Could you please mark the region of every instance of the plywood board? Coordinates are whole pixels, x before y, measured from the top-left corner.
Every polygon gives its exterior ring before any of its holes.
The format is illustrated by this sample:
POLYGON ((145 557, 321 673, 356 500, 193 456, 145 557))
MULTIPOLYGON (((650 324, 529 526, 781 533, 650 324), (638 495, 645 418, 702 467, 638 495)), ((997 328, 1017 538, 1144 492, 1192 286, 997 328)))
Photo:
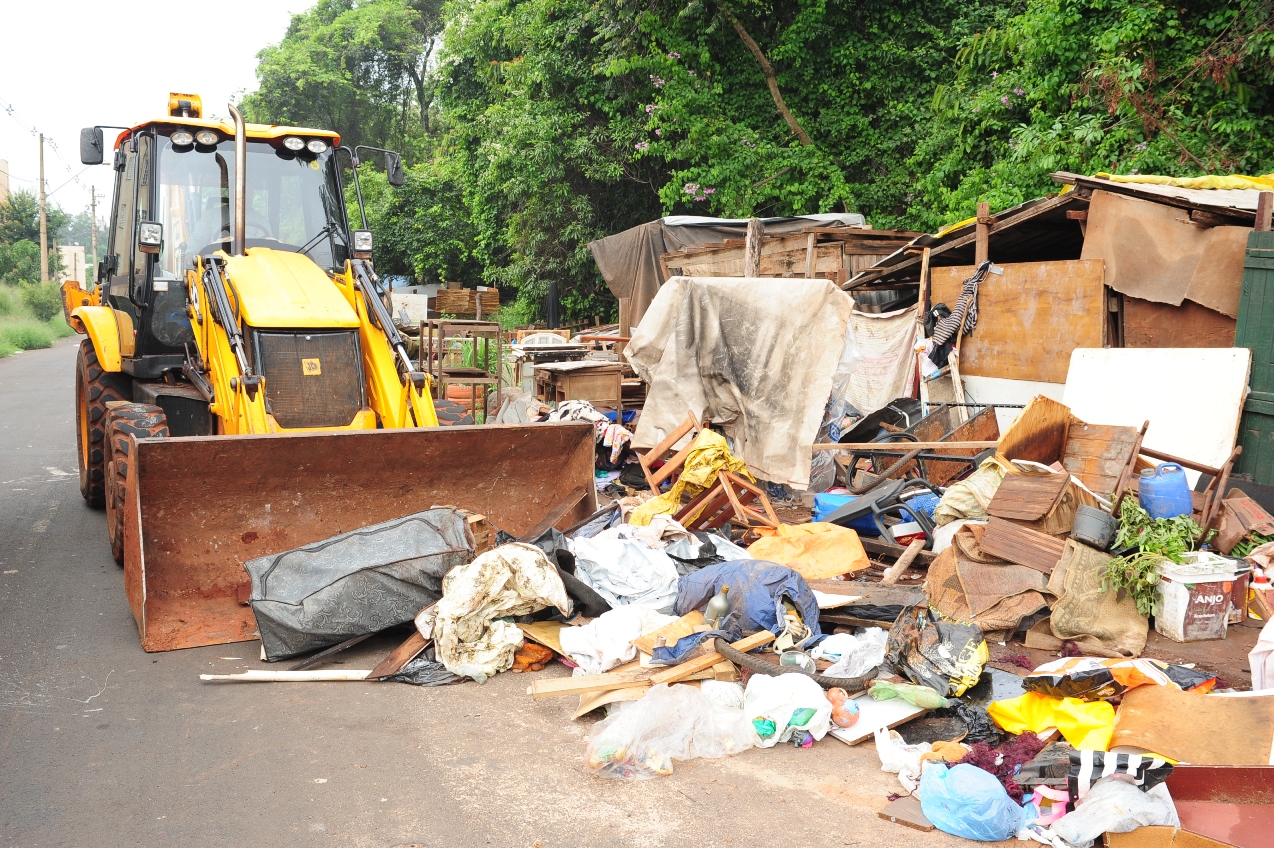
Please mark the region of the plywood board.
POLYGON ((1023 473, 1006 475, 987 507, 987 514, 1001 518, 1022 521, 1036 521, 1047 515, 1058 502, 1069 481, 1069 475, 1049 473, 1042 474, 1023 473))
MULTIPOLYGON (((1079 349, 1072 353, 1063 400, 1075 416, 1090 423, 1140 427, 1145 420, 1150 422, 1143 444, 1152 449, 1214 467, 1221 467, 1235 446, 1251 364, 1251 351, 1246 348, 1208 349, 1111 349, 1079 349)), ((1192 485, 1198 478, 1198 472, 1186 471, 1192 485)))
POLYGON ((1199 765, 1270 765, 1274 743, 1274 694, 1242 693, 1246 698, 1196 694, 1164 686, 1142 686, 1129 691, 1124 697, 1116 717, 1110 746, 1131 745, 1179 761, 1199 765))
MULTIPOLYGON (((962 374, 1022 380, 1064 382, 1070 354, 1075 348, 1098 347, 1105 343, 1106 311, 1103 262, 1096 259, 1003 264, 1004 275, 989 274, 978 290, 978 327, 961 342, 960 370, 962 374)), ((965 280, 973 274, 974 265, 931 268, 932 302, 954 307, 965 280)))
POLYGON ((642 636, 630 643, 642 653, 651 654, 660 636, 664 637, 666 645, 673 646, 678 640, 695 632, 697 627, 705 622, 703 614, 697 610, 691 612, 668 624, 642 636))
POLYGON ((566 652, 562 648, 560 640, 560 631, 568 625, 562 622, 545 621, 518 625, 526 638, 552 650, 559 655, 565 656, 566 652))
POLYGON ((900 698, 878 701, 865 694, 854 699, 860 710, 859 720, 849 728, 834 727, 828 734, 851 745, 873 738, 876 729, 897 727, 928 712, 930 710, 915 706, 900 698))
POLYGON ((1123 339, 1125 348, 1232 348, 1235 343, 1237 323, 1236 319, 1188 300, 1176 306, 1125 296, 1123 300, 1123 339))

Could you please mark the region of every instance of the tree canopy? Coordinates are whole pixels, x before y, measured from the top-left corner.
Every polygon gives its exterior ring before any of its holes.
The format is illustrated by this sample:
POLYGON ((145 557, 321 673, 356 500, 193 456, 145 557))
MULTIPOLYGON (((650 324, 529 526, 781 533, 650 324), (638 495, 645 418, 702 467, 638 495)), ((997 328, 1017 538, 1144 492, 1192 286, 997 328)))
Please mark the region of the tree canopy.
POLYGON ((1148 0, 856 0, 447 0, 324 0, 295 18, 281 42, 259 53, 258 88, 245 102, 254 120, 322 125, 340 131, 345 141, 401 148, 411 165, 406 187, 394 191, 368 167, 361 170, 382 271, 497 285, 518 293, 524 314, 535 310, 551 283, 557 283, 567 315, 587 316, 614 309, 587 250, 587 242, 665 214, 780 215, 839 210, 862 212, 876 228, 933 228, 969 216, 980 199, 1000 208, 1056 190, 1048 174, 1056 170, 1188 174, 1274 171, 1272 2, 1241 0, 1170 4, 1148 0))

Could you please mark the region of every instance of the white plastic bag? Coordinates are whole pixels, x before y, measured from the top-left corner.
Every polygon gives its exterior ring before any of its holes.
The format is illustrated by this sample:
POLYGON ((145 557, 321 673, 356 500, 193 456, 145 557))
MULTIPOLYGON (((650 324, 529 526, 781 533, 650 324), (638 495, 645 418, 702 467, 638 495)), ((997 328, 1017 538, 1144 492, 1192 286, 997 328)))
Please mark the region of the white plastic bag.
POLYGON ((633 604, 649 607, 665 613, 671 613, 676 601, 679 576, 671 558, 661 550, 652 549, 644 542, 631 538, 605 538, 601 535, 591 539, 572 539, 569 544, 576 558, 576 575, 614 607, 633 604))
POLYGON ((1097 781, 1074 810, 1053 824, 1051 830, 1056 848, 1090 848, 1103 833, 1121 833, 1131 831, 1143 826, 1160 825, 1179 827, 1181 823, 1165 783, 1144 791, 1121 776, 1115 775, 1097 781))
POLYGON ((642 699, 595 725, 585 752, 585 770, 602 777, 639 780, 673 773, 672 761, 700 758, 718 758, 738 753, 752 746, 755 736, 742 710, 722 706, 697 688, 679 684, 654 686, 642 699))
POLYGON ((832 646, 840 652, 840 657, 821 674, 826 677, 853 678, 864 676, 884 662, 889 632, 881 628, 869 627, 858 635, 838 634, 828 637, 828 641, 836 638, 841 641, 832 646), (840 640, 843 636, 849 636, 846 640, 840 640), (851 644, 848 639, 853 639, 851 644))
POLYGON ((575 676, 603 673, 625 662, 635 659, 638 651, 630 642, 678 619, 674 616, 666 615, 643 606, 629 605, 612 609, 585 625, 563 628, 560 632, 561 647, 577 666, 575 676))
POLYGON ((757 673, 750 678, 746 686, 744 711, 756 732, 756 746, 766 748, 790 740, 799 733, 807 731, 817 740, 822 739, 830 728, 831 704, 820 685, 804 674, 792 673, 770 676, 757 673))
POLYGON ((898 732, 887 728, 878 728, 875 732, 875 745, 882 764, 881 771, 898 774, 901 785, 909 793, 914 792, 919 784, 922 771, 920 757, 933 749, 929 743, 908 746, 898 732))

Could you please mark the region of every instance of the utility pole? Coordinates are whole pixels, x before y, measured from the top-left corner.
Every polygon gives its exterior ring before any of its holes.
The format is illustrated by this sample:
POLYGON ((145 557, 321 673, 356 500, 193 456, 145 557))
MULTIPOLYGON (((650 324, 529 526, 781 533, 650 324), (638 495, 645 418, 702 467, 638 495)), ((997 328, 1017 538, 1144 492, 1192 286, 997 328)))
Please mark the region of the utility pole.
POLYGON ((92 266, 95 270, 98 260, 97 249, 98 251, 96 225, 96 191, 95 186, 91 186, 91 216, 90 220, 91 244, 92 257, 91 262, 86 262, 86 277, 88 268, 92 266))
POLYGON ((39 159, 39 213, 40 235, 40 258, 41 282, 49 281, 48 264, 48 250, 45 182, 44 173, 44 136, 40 132, 39 137, 40 146, 39 159))

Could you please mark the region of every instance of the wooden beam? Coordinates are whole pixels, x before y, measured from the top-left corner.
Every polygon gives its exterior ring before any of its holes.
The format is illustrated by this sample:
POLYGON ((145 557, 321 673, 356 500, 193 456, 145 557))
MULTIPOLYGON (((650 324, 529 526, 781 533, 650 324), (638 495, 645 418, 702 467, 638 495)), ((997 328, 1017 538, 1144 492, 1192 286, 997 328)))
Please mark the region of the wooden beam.
POLYGON ((760 268, 762 245, 764 237, 764 226, 760 219, 750 218, 747 225, 747 234, 745 246, 744 271, 743 277, 752 278, 760 277, 760 268))
POLYGON ((882 583, 886 585, 895 585, 911 565, 924 547, 925 543, 923 539, 916 539, 911 542, 900 558, 883 574, 882 583))
POLYGON ((815 249, 818 236, 813 233, 807 235, 806 256, 806 266, 805 277, 808 279, 814 279, 815 261, 815 249))
MULTIPOLYGON (((710 650, 703 654, 651 676, 650 681, 652 685, 677 682, 692 674, 712 667, 726 659, 714 650, 710 650)), ((764 645, 774 640, 775 634, 767 630, 763 630, 732 643, 731 647, 742 652, 747 652, 764 645)))
POLYGON ((984 201, 977 204, 975 229, 975 253, 974 264, 979 265, 983 262, 988 260, 990 227, 994 222, 989 210, 989 203, 984 201))
POLYGON ((812 446, 812 450, 839 450, 885 452, 901 454, 918 449, 926 450, 949 449, 975 449, 982 450, 998 447, 998 441, 958 441, 942 442, 938 441, 918 442, 903 441, 902 442, 836 443, 817 443, 812 446))
POLYGON ((1271 231, 1271 213, 1274 208, 1274 192, 1263 191, 1258 194, 1258 204, 1255 217, 1255 224, 1254 228, 1258 231, 1271 231))

